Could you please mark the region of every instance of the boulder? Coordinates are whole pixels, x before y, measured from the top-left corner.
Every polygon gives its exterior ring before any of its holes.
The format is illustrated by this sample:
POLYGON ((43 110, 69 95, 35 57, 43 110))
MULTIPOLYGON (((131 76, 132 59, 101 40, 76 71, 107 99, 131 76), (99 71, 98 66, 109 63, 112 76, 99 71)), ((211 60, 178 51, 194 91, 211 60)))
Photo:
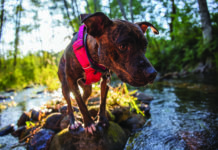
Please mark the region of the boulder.
POLYGON ((0 136, 3 136, 13 132, 14 130, 14 124, 10 124, 0 129, 0 136))
POLYGON ((32 139, 30 139, 30 141, 27 147, 28 150, 44 150, 48 149, 50 143, 52 138, 55 134, 53 131, 45 129, 42 129, 34 135, 32 139))
POLYGON ((53 130, 53 131, 57 132, 61 130, 61 128, 60 124, 62 120, 64 117, 61 113, 53 113, 49 115, 48 115, 46 119, 45 118, 45 123, 43 127, 47 129, 53 130))
POLYGON ((80 132, 75 132, 69 131, 69 129, 68 128, 63 130, 55 135, 51 142, 49 149, 52 150, 102 150, 119 150, 123 149, 126 143, 128 137, 127 136, 122 128, 117 124, 113 122, 109 122, 111 123, 107 129, 103 129, 98 126, 96 131, 93 136, 85 132, 83 128, 80 132))

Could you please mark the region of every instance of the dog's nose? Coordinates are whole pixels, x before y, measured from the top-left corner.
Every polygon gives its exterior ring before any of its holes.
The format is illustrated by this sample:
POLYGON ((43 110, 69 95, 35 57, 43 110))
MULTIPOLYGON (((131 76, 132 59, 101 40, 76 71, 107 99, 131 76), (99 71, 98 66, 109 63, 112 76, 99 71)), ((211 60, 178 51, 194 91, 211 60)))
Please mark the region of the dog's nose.
POLYGON ((149 83, 153 83, 154 79, 156 78, 157 72, 153 67, 150 67, 146 69, 146 73, 145 74, 146 78, 149 83))

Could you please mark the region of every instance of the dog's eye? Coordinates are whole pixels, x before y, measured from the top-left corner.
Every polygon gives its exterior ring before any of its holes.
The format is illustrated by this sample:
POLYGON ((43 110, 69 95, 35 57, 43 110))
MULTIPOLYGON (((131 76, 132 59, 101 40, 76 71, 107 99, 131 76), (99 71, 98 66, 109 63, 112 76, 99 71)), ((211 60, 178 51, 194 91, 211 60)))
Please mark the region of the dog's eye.
POLYGON ((128 45, 126 44, 121 44, 120 43, 119 48, 121 51, 126 51, 128 47, 128 45))

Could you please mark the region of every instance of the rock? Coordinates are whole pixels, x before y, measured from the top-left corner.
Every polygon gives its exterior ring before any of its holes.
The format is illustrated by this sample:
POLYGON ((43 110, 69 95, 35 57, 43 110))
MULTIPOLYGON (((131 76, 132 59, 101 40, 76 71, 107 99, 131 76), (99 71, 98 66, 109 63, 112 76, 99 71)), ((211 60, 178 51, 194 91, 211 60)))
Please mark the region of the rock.
POLYGON ((29 85, 27 86, 26 86, 22 89, 27 89, 35 87, 33 85, 29 85))
POLYGON ((50 150, 99 150, 119 150, 123 149, 127 140, 127 136, 122 128, 117 124, 113 122, 110 122, 110 125, 108 129, 103 130, 100 132, 95 132, 93 136, 87 133, 83 130, 78 134, 74 134, 67 129, 65 129, 60 132, 54 136, 50 145, 50 150))
POLYGON ((35 93, 37 94, 42 94, 46 91, 42 90, 44 91, 39 91, 35 93))
POLYGON ((130 110, 128 107, 116 107, 118 108, 114 108, 111 113, 115 116, 115 120, 113 120, 117 123, 120 123, 127 120, 131 115, 130 110))
POLYGON ((26 125, 26 121, 30 121, 31 115, 28 111, 28 113, 26 112, 24 112, 19 119, 17 123, 18 127, 26 125))
POLYGON ((60 128, 63 129, 67 128, 70 122, 70 119, 69 115, 68 115, 64 116, 65 117, 61 120, 60 124, 60 128))
POLYGON ((125 128, 127 128, 132 131, 132 130, 136 130, 140 128, 142 128, 145 123, 146 120, 145 119, 141 114, 133 114, 131 117, 124 121, 120 123, 121 126, 125 128))
POLYGON ((145 104, 141 104, 139 107, 139 108, 145 115, 145 117, 149 118, 151 116, 150 113, 150 109, 149 105, 145 104))
MULTIPOLYGON (((64 115, 67 115, 67 105, 63 105, 65 106, 61 106, 59 109, 59 112, 64 115)), ((79 108, 75 106, 72 106, 72 107, 74 111, 75 112, 79 112, 79 108)))
POLYGON ((44 150, 48 149, 48 148, 53 136, 55 135, 54 131, 49 130, 45 129, 41 129, 40 131, 36 133, 30 141, 27 147, 28 150, 44 150))
POLYGON ((131 96, 133 96, 137 98, 138 100, 139 101, 140 101, 146 104, 150 104, 150 103, 153 99, 153 97, 152 97, 140 92, 136 92, 136 93, 131 96))
POLYGON ((6 96, 0 95, 0 101, 3 100, 11 100, 13 98, 10 96, 6 96))
POLYGON ((61 113, 53 113, 49 115, 48 115, 46 119, 45 123, 43 127, 47 129, 50 129, 56 132, 60 131, 61 129, 60 123, 64 117, 61 113))
POLYGON ((12 135, 12 136, 16 137, 20 137, 23 132, 27 129, 26 126, 22 126, 18 128, 18 129, 11 133, 12 135))
POLYGON ((8 125, 0 129, 0 136, 3 136, 8 134, 14 131, 14 124, 9 124, 11 125, 8 125))
POLYGON ((31 119, 35 121, 37 121, 41 120, 42 116, 42 112, 41 111, 37 111, 33 109, 31 110, 30 111, 31 115, 31 119))
MULTIPOLYGON (((93 120, 97 121, 98 117, 99 110, 99 106, 93 106, 89 107, 89 113, 93 120)), ((106 116, 109 121, 113 121, 114 120, 114 116, 108 111, 106 112, 106 116)))
POLYGON ((66 115, 67 115, 67 105, 65 105, 61 107, 59 111, 61 114, 66 115))

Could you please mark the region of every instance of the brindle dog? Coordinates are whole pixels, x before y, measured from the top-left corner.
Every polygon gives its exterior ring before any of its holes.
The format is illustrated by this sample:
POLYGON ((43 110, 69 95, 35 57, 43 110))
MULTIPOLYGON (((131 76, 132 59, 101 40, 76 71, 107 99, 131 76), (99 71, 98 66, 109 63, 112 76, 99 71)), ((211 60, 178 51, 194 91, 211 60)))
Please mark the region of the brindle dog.
MULTIPOLYGON (((149 26, 155 34, 158 34, 158 30, 151 24, 147 22, 142 22, 134 24, 127 21, 119 20, 110 20, 105 14, 98 12, 91 15, 81 15, 81 20, 86 26, 88 50, 94 62, 104 65, 109 70, 115 73, 122 81, 134 86, 144 86, 149 83, 153 83, 157 73, 149 61, 145 56, 146 49, 148 43, 144 35, 144 34, 149 26)), ((71 106, 70 93, 71 91, 74 95, 83 117, 86 132, 92 133, 96 130, 94 122, 91 117, 86 106, 86 102, 92 91, 92 86, 84 83, 85 77, 86 79, 84 72, 73 51, 72 45, 77 39, 77 34, 75 34, 71 42, 66 49, 65 52, 60 61, 58 74, 62 85, 62 93, 68 104, 68 113, 70 117, 70 129, 76 131, 81 125, 74 119, 73 110, 71 106), (82 96, 81 95, 78 86, 81 86, 84 92, 82 96)), ((106 117, 106 97, 108 92, 107 77, 106 73, 102 73, 101 88, 100 107, 98 123, 104 127, 108 125, 108 121, 106 117)))

